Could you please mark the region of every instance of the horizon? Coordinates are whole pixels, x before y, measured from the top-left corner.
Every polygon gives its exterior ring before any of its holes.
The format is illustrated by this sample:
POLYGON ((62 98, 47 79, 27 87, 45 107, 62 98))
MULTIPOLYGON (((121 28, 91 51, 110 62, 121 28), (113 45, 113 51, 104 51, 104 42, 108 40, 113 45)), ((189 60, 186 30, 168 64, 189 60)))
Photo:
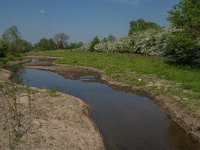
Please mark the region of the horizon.
POLYGON ((141 18, 147 21, 152 21, 162 26, 167 26, 168 24, 167 20, 168 12, 171 10, 172 6, 176 4, 178 0, 165 1, 153 0, 104 0, 100 1, 96 0, 85 0, 84 2, 79 0, 61 0, 57 1, 51 0, 46 0, 42 1, 36 0, 22 0, 18 2, 12 0, 8 0, 1 3, 0 10, 0 16, 1 20, 0 29, 0 34, 2 34, 9 26, 16 25, 21 33, 23 38, 32 43, 36 43, 42 38, 52 38, 56 33, 63 32, 70 36, 69 42, 82 42, 86 43, 96 36, 100 38, 105 37, 111 34, 118 38, 128 35, 129 25, 130 21, 135 20, 141 18))

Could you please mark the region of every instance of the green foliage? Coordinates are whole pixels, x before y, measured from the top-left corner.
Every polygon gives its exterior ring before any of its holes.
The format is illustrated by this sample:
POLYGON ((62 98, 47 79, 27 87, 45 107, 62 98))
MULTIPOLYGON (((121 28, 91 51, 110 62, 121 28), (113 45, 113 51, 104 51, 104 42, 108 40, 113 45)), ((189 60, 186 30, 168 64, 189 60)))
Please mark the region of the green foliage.
POLYGON ((200 58, 200 46, 198 45, 198 41, 193 39, 189 35, 182 31, 174 33, 171 37, 170 37, 168 41, 168 46, 167 44, 165 55, 179 63, 184 64, 193 64, 199 60, 200 58))
POLYGON ((4 64, 9 61, 14 61, 21 60, 22 59, 21 55, 18 55, 14 56, 10 54, 7 54, 6 57, 0 58, 0 64, 4 64))
POLYGON ((47 89, 47 92, 49 96, 54 97, 58 96, 59 94, 58 93, 59 89, 57 88, 50 88, 52 89, 47 89))
POLYGON ((18 46, 19 52, 23 52, 21 53, 27 52, 33 49, 33 47, 31 43, 26 41, 27 40, 20 39, 22 40, 19 40, 18 46))
POLYGON ((135 32, 133 35, 123 38, 120 39, 113 42, 107 41, 108 40, 103 40, 99 43, 95 45, 94 49, 95 51, 104 52, 112 52, 129 53, 133 53, 149 55, 156 55, 163 56, 164 50, 166 49, 167 41, 171 34, 177 30, 173 28, 163 28, 163 29, 156 30, 158 29, 151 29, 139 32, 135 32))
POLYGON ((65 48, 70 49, 76 49, 81 47, 82 45, 83 47, 83 42, 78 42, 80 43, 71 43, 65 48))
POLYGON ((32 49, 32 47, 31 43, 28 42, 22 39, 21 34, 16 26, 12 26, 10 27, 3 33, 2 38, 3 43, 6 45, 7 49, 7 51, 13 54, 13 55, 17 55, 17 53, 24 52, 28 51, 32 49))
POLYGON ((130 24, 129 35, 133 35, 135 32, 146 31, 144 30, 155 29, 161 29, 161 27, 155 23, 153 22, 146 22, 146 21, 142 19, 138 19, 137 21, 131 21, 130 24))
POLYGON ((50 39, 43 38, 41 39, 40 40, 36 45, 35 43, 35 49, 40 50, 55 50, 57 48, 56 44, 53 40, 53 39, 50 38, 50 39))
POLYGON ((177 28, 182 30, 172 35, 173 36, 169 39, 168 43, 166 55, 171 58, 177 62, 184 64, 197 64, 197 63, 200 58, 200 46, 198 43, 200 36, 200 1, 198 0, 181 0, 178 4, 174 6, 173 10, 169 12, 170 14, 168 20, 177 28))
POLYGON ((96 36, 91 42, 89 47, 89 51, 94 51, 95 49, 94 50, 95 44, 96 46, 99 42, 100 44, 100 41, 98 37, 96 36))
POLYGON ((109 35, 106 39, 107 42, 112 42, 116 41, 116 37, 112 35, 109 35))
POLYGON ((165 79, 173 82, 181 84, 184 89, 189 89, 198 93, 200 93, 200 70, 189 67, 184 67, 167 64, 165 58, 154 56, 148 57, 150 56, 145 56, 133 54, 109 53, 89 52, 77 51, 71 52, 73 51, 54 51, 50 53, 47 51, 42 51, 35 53, 30 53, 36 56, 36 54, 40 55, 44 55, 60 57, 57 61, 57 63, 74 65, 81 66, 86 66, 95 67, 105 71, 109 75, 116 78, 129 83, 131 85, 135 84, 131 81, 134 81, 134 76, 127 76, 127 72, 136 72, 152 76, 152 75, 157 77, 161 79, 165 79))
POLYGON ((0 57, 5 57, 6 56, 7 48, 6 44, 0 39, 0 57))
POLYGON ((198 0, 180 0, 180 2, 176 5, 174 6, 173 10, 168 13, 170 13, 169 18, 168 18, 171 23, 178 28, 184 29, 186 32, 195 37, 198 37, 200 33, 200 1, 198 0))
POLYGON ((2 38, 5 43, 8 47, 8 50, 12 52, 12 54, 16 55, 16 54, 19 50, 19 44, 21 40, 21 35, 17 27, 16 26, 12 26, 10 27, 3 33, 2 38))
POLYGON ((66 48, 67 44, 67 42, 69 39, 69 35, 68 35, 65 33, 57 33, 54 37, 54 42, 56 43, 57 47, 57 49, 62 49, 66 48))
POLYGON ((135 85, 144 87, 143 83, 138 81, 139 78, 143 79, 142 77, 143 75, 145 83, 149 78, 149 83, 147 82, 148 85, 157 81, 161 81, 159 85, 164 85, 165 87, 169 82, 176 86, 169 86, 167 90, 160 88, 153 89, 152 90, 153 86, 146 86, 154 92, 161 94, 173 95, 177 97, 182 97, 187 96, 188 101, 180 99, 178 102, 180 104, 185 108, 194 111, 199 110, 200 104, 198 100, 200 96, 200 70, 193 68, 184 66, 184 67, 180 66, 170 65, 164 62, 167 60, 164 58, 152 56, 151 57, 143 55, 130 54, 112 53, 87 52, 83 51, 52 51, 51 53, 48 51, 42 51, 35 53, 30 54, 37 55, 44 55, 60 57, 55 63, 74 65, 81 66, 88 66, 98 68, 104 71, 105 73, 119 81, 122 81, 130 85, 135 85), (135 74, 139 73, 139 76, 135 76, 134 72, 135 74), (188 93, 183 93, 186 89, 188 93), (166 84, 162 81, 166 81, 166 84))

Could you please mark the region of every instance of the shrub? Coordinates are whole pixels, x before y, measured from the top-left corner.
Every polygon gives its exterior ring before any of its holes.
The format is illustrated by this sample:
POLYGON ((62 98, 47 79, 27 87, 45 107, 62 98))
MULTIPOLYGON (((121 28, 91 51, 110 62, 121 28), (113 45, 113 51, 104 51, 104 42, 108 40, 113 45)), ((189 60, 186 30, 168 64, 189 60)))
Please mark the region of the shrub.
POLYGON ((5 57, 6 55, 7 47, 5 43, 1 40, 0 41, 0 57, 5 57))
POLYGON ((135 33, 132 38, 133 38, 134 42, 133 52, 136 53, 144 54, 149 55, 157 55, 161 56, 163 55, 167 45, 167 41, 170 36, 176 31, 178 30, 174 28, 169 27, 171 28, 163 28, 162 30, 158 30, 152 29, 146 31, 140 32, 135 33))
POLYGON ((100 41, 97 36, 91 41, 89 48, 90 51, 94 51, 95 49, 94 50, 95 45, 97 45, 100 41))
POLYGON ((95 51, 104 52, 119 52, 123 53, 128 52, 132 52, 132 39, 129 37, 125 37, 127 38, 121 38, 121 39, 114 42, 102 42, 98 44, 94 47, 95 51))
POLYGON ((165 55, 172 59, 173 60, 179 63, 186 64, 193 64, 199 60, 200 56, 200 44, 199 39, 196 40, 191 37, 187 34, 185 32, 179 31, 180 32, 175 32, 169 39, 167 42, 167 45, 165 55))
POLYGON ((170 36, 176 31, 178 31, 174 28, 163 28, 165 29, 155 30, 157 29, 152 29, 141 32, 135 32, 133 35, 122 38, 114 42, 105 41, 101 42, 100 43, 95 45, 94 49, 95 51, 104 52, 111 52, 130 53, 136 53, 150 55, 163 55, 167 45, 167 41, 170 36))

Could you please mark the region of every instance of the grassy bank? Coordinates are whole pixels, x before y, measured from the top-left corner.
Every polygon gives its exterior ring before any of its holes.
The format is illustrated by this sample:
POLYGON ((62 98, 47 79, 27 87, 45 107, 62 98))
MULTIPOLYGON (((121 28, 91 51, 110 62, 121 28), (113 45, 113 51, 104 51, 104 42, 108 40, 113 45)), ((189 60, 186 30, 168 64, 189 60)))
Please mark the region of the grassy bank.
POLYGON ((132 54, 103 53, 73 51, 75 52, 59 51, 44 51, 40 52, 32 52, 27 55, 44 55, 61 57, 55 63, 83 66, 88 66, 98 68, 105 71, 107 74, 117 80, 122 81, 134 86, 134 85, 143 87, 148 90, 158 95, 162 94, 177 97, 177 103, 182 107, 189 113, 191 113, 199 117, 200 115, 195 112, 199 110, 200 104, 199 100, 200 98, 200 70, 187 67, 183 67, 173 66, 166 63, 164 58, 144 56, 132 54))
POLYGON ((8 55, 8 56, 1 58, 0 56, 0 65, 4 64, 9 61, 13 61, 22 60, 22 56, 20 55, 12 56, 14 55, 8 55))

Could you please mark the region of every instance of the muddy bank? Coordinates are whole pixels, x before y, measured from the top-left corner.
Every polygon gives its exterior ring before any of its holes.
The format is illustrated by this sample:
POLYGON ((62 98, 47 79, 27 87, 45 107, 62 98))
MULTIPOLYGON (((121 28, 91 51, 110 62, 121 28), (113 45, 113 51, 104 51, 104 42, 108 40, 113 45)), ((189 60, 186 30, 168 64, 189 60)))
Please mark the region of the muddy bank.
MULTIPOLYGON (((67 149, 69 150, 73 149, 90 150, 103 150, 105 149, 102 138, 96 126, 92 120, 91 120, 89 107, 86 103, 79 99, 53 90, 43 90, 35 88, 27 88, 23 86, 11 83, 9 81, 5 81, 2 77, 0 84, 1 87, 0 92, 0 100, 4 102, 0 104, 1 111, 0 116, 0 134, 2 138, 0 138, 0 149, 9 149, 10 146, 14 147, 17 149, 59 149, 63 150, 67 149), (16 115, 16 109, 18 113, 16 115)), ((0 74, 6 74, 7 79, 12 73, 4 70, 0 72, 0 74)))
POLYGON ((132 87, 126 84, 116 81, 109 77, 102 71, 95 68, 87 67, 74 67, 67 65, 54 65, 50 66, 30 65, 25 66, 28 68, 35 69, 46 70, 56 72, 67 78, 77 78, 81 75, 91 75, 93 74, 97 76, 102 80, 112 86, 116 88, 118 88, 129 91, 132 91, 139 94, 144 95, 152 99, 167 115, 190 135, 197 141, 200 142, 200 134, 199 130, 200 126, 200 120, 195 118, 191 115, 187 114, 184 110, 179 107, 178 107, 176 98, 171 96, 161 95, 157 96, 150 91, 144 86, 143 88, 136 87, 132 87))

